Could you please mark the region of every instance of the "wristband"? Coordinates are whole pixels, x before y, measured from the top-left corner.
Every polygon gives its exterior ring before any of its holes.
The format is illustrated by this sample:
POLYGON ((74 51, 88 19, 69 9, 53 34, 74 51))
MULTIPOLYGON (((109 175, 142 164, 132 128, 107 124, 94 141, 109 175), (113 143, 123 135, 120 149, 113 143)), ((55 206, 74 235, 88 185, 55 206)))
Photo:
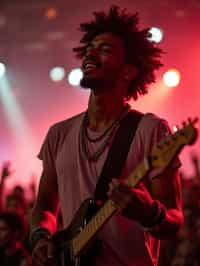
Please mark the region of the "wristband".
POLYGON ((166 216, 166 210, 164 206, 158 201, 154 201, 153 203, 153 207, 151 208, 155 209, 153 211, 153 218, 150 222, 148 221, 141 223, 141 224, 144 228, 148 228, 148 229, 152 228, 157 225, 160 225, 162 223, 166 216))
POLYGON ((50 234, 49 230, 43 227, 39 227, 35 229, 31 232, 30 237, 31 249, 33 250, 35 246, 40 239, 49 239, 51 238, 51 234, 50 234))

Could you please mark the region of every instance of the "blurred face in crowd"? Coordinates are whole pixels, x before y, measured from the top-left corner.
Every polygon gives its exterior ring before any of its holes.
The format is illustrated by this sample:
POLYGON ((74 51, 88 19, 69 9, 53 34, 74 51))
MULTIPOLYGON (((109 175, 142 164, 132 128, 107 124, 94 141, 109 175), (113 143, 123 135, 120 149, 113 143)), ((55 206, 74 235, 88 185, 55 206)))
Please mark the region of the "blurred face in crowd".
POLYGON ((13 237, 13 233, 7 224, 4 220, 0 220, 0 248, 6 248, 4 247, 8 246, 11 241, 13 237))
POLYGON ((23 215, 25 211, 24 209, 24 205, 23 207, 20 201, 19 201, 17 197, 13 196, 9 197, 8 197, 6 201, 6 209, 11 212, 18 213, 19 215, 23 215))
POLYGON ((20 186, 15 186, 13 190, 13 195, 15 195, 17 197, 24 199, 25 197, 24 193, 24 189, 20 186))

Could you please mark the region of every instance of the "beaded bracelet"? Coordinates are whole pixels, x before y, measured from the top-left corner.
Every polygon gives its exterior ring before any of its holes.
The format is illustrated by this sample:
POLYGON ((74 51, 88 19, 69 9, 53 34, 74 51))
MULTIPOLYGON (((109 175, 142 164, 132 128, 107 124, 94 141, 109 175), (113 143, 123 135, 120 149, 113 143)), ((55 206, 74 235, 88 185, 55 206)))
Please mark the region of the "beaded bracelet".
POLYGON ((153 203, 153 219, 149 222, 147 221, 140 224, 145 228, 152 228, 157 225, 161 224, 165 218, 166 216, 166 210, 164 206, 158 201, 155 200, 153 203))
POLYGON ((30 237, 31 249, 33 250, 35 246, 40 239, 47 239, 47 240, 51 238, 51 234, 50 234, 49 230, 43 227, 39 227, 35 229, 31 232, 30 237))

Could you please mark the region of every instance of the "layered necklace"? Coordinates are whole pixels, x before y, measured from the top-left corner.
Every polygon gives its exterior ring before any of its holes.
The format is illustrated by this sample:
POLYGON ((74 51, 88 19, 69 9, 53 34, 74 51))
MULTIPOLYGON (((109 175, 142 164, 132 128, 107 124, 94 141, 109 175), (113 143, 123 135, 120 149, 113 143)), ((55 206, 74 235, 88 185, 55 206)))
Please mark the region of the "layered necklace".
POLYGON ((83 154, 85 159, 90 160, 88 161, 96 162, 104 151, 112 138, 113 135, 121 120, 126 116, 130 109, 130 105, 127 105, 123 110, 119 116, 103 131, 101 135, 99 135, 95 138, 91 138, 88 133, 87 126, 89 122, 88 113, 89 112, 86 112, 81 125, 80 130, 80 135, 79 135, 81 150, 83 154), (89 148, 89 144, 92 143, 96 143, 101 141, 102 142, 96 150, 94 153, 90 152, 89 148))

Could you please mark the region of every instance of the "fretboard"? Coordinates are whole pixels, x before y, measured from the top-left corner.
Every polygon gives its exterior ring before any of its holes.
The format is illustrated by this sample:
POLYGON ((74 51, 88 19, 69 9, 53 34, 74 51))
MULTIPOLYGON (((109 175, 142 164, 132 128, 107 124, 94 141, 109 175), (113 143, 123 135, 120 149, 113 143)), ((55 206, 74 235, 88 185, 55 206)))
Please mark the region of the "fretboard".
MULTIPOLYGON (((96 234, 102 227, 119 209, 118 207, 112 200, 108 199, 100 209, 92 218, 89 222, 82 230, 72 241, 72 247, 74 256, 78 256, 88 243, 96 234)), ((149 164, 147 159, 145 158, 128 177, 126 183, 131 187, 135 187, 135 186, 145 175, 148 172, 149 168, 149 164)))

